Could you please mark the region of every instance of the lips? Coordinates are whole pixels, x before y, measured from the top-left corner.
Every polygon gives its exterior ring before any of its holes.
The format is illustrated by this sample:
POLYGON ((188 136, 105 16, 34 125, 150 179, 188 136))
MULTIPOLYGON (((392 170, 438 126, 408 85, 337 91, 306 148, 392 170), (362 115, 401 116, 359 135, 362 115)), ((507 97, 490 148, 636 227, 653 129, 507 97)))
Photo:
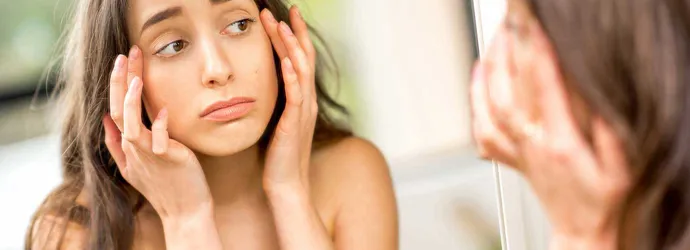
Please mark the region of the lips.
POLYGON ((220 101, 212 104, 205 108, 203 112, 201 112, 200 117, 204 119, 214 121, 225 122, 229 121, 236 120, 244 116, 251 111, 255 102, 254 98, 244 97, 236 97, 226 101, 220 101))

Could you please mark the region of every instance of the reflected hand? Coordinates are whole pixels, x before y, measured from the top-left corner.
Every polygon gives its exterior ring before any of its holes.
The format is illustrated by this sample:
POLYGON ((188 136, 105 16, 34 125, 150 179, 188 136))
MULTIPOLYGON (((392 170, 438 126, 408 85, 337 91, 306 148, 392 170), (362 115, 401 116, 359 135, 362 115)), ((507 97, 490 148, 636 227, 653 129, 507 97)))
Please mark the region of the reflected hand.
POLYGON ((629 187, 628 165, 621 142, 609 124, 601 117, 595 117, 591 125, 593 133, 593 144, 589 145, 574 117, 553 50, 538 24, 533 24, 530 29, 534 54, 532 59, 536 69, 529 72, 516 72, 509 58, 512 54, 509 37, 504 30, 500 31, 486 58, 477 64, 474 70, 471 93, 473 117, 473 134, 482 157, 494 159, 518 170, 527 178, 546 210, 554 229, 555 244, 562 240, 574 248, 593 249, 604 249, 614 246, 621 203, 629 187), (519 91, 532 91, 526 94, 519 91))

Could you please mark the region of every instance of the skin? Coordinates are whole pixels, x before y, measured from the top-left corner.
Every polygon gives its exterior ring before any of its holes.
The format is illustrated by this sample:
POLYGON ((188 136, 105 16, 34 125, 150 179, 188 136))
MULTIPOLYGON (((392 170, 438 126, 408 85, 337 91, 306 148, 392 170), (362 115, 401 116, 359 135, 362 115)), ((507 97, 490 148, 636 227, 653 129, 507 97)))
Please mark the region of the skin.
POLYGON ((473 75, 471 94, 473 119, 473 135, 482 157, 496 160, 521 172, 530 183, 545 209, 553 228, 551 249, 616 249, 619 210, 630 181, 628 166, 620 139, 608 123, 589 109, 576 94, 569 94, 551 43, 538 22, 530 12, 524 1, 511 0, 504 25, 500 28, 487 56, 476 64, 473 75))
MULTIPOLYGON (((119 56, 111 77, 111 114, 104 118, 107 145, 125 179, 150 201, 136 216, 135 249, 397 249, 397 211, 387 164, 378 149, 369 142, 353 137, 315 151, 311 147, 317 111, 314 77, 315 53, 305 24, 295 7, 290 10, 292 27, 276 22, 267 10, 260 12, 252 0, 236 0, 213 4, 208 1, 162 0, 133 0, 128 11, 128 30, 134 46, 128 56, 119 56), (257 99, 254 108, 245 116, 228 124, 203 120, 198 114, 210 103, 236 96, 245 96, 257 99), (272 114, 277 94, 277 84, 285 84, 287 104, 264 159, 260 159, 257 143, 272 114), (180 6, 180 15, 141 30, 143 24, 151 15, 172 6, 180 6), (274 48, 280 58, 285 83, 278 83, 272 53, 274 48), (140 119, 142 102, 153 123, 151 130, 144 127, 140 119), (179 51, 167 45, 177 40, 188 42, 179 51), (254 20, 245 26, 236 22, 247 18, 254 20)), ((84 236, 82 229, 70 222, 63 247, 78 247, 84 236)), ((88 204, 81 195, 77 202, 88 204)))

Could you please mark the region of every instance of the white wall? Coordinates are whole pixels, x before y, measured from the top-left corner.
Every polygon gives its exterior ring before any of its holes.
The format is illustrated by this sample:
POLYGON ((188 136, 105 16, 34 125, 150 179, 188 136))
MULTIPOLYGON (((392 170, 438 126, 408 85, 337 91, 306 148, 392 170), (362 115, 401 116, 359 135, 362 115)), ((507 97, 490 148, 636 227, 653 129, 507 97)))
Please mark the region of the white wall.
POLYGON ((461 1, 436 0, 416 1, 382 0, 353 0, 349 18, 353 59, 356 69, 358 87, 366 112, 365 118, 368 135, 391 160, 395 161, 426 153, 469 144, 469 114, 467 92, 468 73, 471 65, 473 40, 469 39, 472 31, 465 15, 468 10, 461 1))
POLYGON ((437 0, 415 1, 383 0, 352 0, 349 21, 350 43, 354 46, 352 58, 357 68, 359 94, 365 106, 366 136, 373 140, 382 150, 392 164, 398 197, 401 219, 401 249, 495 249, 500 246, 498 214, 495 183, 490 163, 477 160, 471 148, 468 92, 469 74, 473 58, 472 26, 469 22, 469 5, 462 1, 437 0))

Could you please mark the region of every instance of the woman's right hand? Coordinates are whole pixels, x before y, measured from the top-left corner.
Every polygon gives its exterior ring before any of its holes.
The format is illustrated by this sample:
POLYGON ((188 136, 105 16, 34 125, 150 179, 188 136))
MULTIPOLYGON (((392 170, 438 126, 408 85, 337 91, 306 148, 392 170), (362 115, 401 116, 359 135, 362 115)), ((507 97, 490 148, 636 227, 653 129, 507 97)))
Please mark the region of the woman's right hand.
POLYGON ((103 118, 106 137, 105 142, 110 153, 115 161, 122 176, 146 198, 161 218, 164 224, 168 221, 183 218, 197 217, 201 213, 205 214, 212 210, 212 200, 210 191, 199 163, 192 151, 180 143, 169 138, 167 128, 168 116, 165 108, 160 111, 150 130, 145 127, 142 122, 142 102, 141 98, 143 83, 141 79, 143 69, 142 52, 135 45, 130 52, 129 58, 123 55, 117 57, 110 81, 110 115, 103 118))

